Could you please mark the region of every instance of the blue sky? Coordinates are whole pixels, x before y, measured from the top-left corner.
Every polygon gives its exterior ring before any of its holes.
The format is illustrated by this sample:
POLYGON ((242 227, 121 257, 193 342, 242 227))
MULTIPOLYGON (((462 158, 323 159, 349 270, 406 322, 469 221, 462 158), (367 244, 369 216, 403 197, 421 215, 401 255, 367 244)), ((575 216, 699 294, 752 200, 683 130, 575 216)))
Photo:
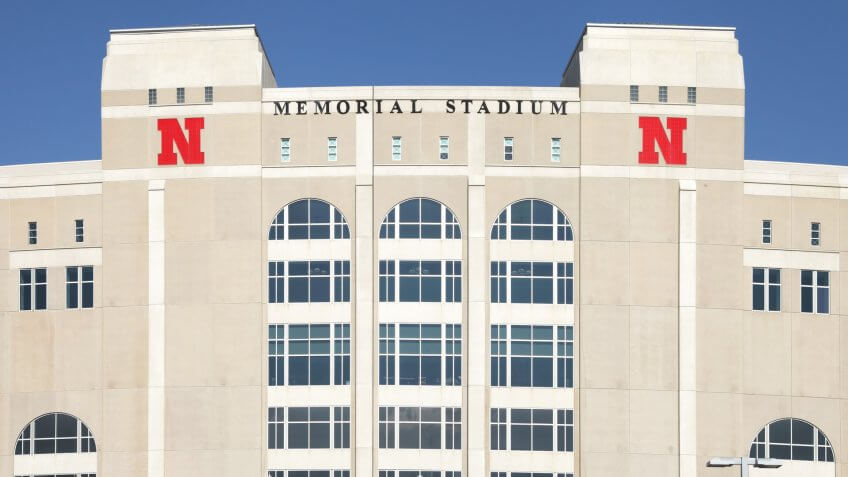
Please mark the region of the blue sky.
POLYGON ((630 22, 736 26, 744 59, 747 89, 746 158, 848 165, 845 138, 848 133, 848 43, 843 22, 848 14, 847 0, 802 2, 746 0, 672 1, 569 0, 549 1, 320 1, 204 1, 166 0, 86 2, 4 0, 0 5, 3 28, 0 32, 0 90, 4 95, 0 117, 0 164, 100 158, 99 81, 108 29, 195 24, 256 23, 281 86, 348 85, 513 85, 556 86, 585 22, 630 22))

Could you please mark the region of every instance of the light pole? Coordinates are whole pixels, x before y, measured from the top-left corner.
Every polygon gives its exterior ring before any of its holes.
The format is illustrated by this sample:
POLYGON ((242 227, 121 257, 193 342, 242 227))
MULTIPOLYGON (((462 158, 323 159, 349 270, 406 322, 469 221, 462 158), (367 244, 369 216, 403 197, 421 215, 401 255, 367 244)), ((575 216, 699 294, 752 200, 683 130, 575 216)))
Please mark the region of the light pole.
POLYGON ((777 459, 765 458, 735 457, 712 457, 707 463, 707 467, 729 467, 735 465, 739 465, 741 469, 741 477, 749 477, 749 465, 760 468, 778 468, 782 466, 782 461, 777 459))

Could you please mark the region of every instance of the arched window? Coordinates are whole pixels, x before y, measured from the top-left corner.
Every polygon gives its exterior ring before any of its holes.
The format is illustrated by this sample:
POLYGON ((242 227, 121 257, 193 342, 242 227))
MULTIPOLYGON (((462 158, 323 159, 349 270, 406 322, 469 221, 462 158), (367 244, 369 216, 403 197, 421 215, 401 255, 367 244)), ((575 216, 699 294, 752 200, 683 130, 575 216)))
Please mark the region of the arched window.
POLYGON ((339 239, 350 239, 350 233, 346 220, 340 211, 329 203, 319 199, 310 198, 295 201, 289 204, 279 211, 275 217, 269 231, 269 240, 339 239))
POLYGON ((492 228, 491 235, 491 240, 522 240, 555 241, 573 241, 573 233, 571 224, 563 212, 550 203, 539 199, 522 199, 511 204, 499 213, 492 228))
POLYGON ((437 201, 426 198, 412 198, 404 201, 392 207, 386 215, 381 225, 379 235, 379 239, 461 239, 461 234, 458 222, 452 211, 446 206, 437 201))
POLYGON ((752 442, 749 457, 769 458, 798 461, 835 462, 831 444, 824 434, 817 428, 807 421, 791 418, 784 418, 770 423, 760 430, 752 442))
POLYGON ((95 477, 97 460, 95 440, 90 430, 80 419, 66 413, 50 413, 41 416, 27 424, 18 436, 15 448, 14 475, 19 476, 31 475, 95 477), (54 454, 66 455, 61 459, 55 459, 54 454))

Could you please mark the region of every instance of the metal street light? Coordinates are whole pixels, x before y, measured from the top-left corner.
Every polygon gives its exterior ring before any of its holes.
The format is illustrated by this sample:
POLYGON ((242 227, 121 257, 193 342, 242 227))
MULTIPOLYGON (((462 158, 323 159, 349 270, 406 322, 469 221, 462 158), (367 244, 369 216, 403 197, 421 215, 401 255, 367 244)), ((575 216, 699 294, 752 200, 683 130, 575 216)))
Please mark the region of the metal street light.
POLYGON ((733 457, 712 457, 707 463, 707 467, 728 467, 738 465, 741 467, 741 477, 748 477, 750 473, 748 469, 749 465, 760 468, 778 468, 782 466, 782 461, 777 459, 767 458, 733 457))

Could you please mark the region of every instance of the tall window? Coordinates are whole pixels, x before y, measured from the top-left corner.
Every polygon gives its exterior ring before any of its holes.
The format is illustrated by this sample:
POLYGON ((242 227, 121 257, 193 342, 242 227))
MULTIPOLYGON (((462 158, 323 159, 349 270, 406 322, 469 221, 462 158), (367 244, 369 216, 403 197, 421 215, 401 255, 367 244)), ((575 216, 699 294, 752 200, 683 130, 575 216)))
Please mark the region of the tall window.
POLYGON ((183 87, 178 87, 176 90, 176 100, 177 104, 181 104, 185 103, 185 88, 183 87))
POLYGON ((269 407, 268 422, 268 449, 335 449, 350 448, 350 408, 346 406, 316 406, 312 407, 269 407), (287 433, 288 439, 284 439, 287 433))
POLYGON ((777 268, 757 268, 753 268, 752 287, 753 302, 752 309, 756 311, 780 311, 781 270, 777 268))
POLYGON ((45 310, 47 299, 47 268, 35 268, 31 269, 19 269, 20 307, 20 311, 35 310, 45 310))
POLYGON ((37 222, 32 221, 28 223, 28 245, 37 245, 37 222))
POLYGON ((148 104, 151 105, 156 105, 157 103, 157 90, 155 89, 148 89, 148 104))
POLYGON ((440 385, 457 386, 461 385, 461 324, 379 324, 379 385, 440 385))
POLYGON ((439 160, 449 160, 449 136, 439 136, 439 160))
POLYGON ((84 223, 83 219, 75 219, 75 242, 80 243, 84 242, 84 223))
POLYGON ((66 305, 68 309, 85 308, 93 308, 93 291, 94 285, 93 270, 93 266, 72 266, 66 268, 66 305))
POLYGON ((514 145, 514 137, 504 137, 504 161, 513 161, 514 145))
POLYGON ((770 244, 772 240, 772 221, 768 219, 764 219, 762 222, 762 244, 770 244))
POLYGON ((346 260, 331 261, 327 260, 315 260, 311 261, 269 261, 269 303, 313 303, 350 302, 350 261, 346 260))
POLYGON ((328 157, 328 161, 332 162, 337 161, 337 152, 338 144, 337 137, 328 137, 328 147, 327 151, 328 157))
POLYGON ((519 409, 491 408, 490 450, 550 451, 573 452, 573 411, 569 409, 519 409))
POLYGON ((819 222, 811 222, 811 245, 815 246, 819 246, 820 242, 821 226, 819 222))
POLYGON ((269 329, 269 386, 341 385, 350 385, 350 324, 270 324, 269 329), (288 330, 288 341, 286 342, 286 326, 288 330))
POLYGON ((395 161, 400 161, 402 158, 402 138, 399 136, 392 136, 391 148, 392 160, 395 161))
POLYGON ((801 270, 801 313, 808 313, 829 314, 829 271, 801 270))
POLYGON ((289 204, 278 212, 269 230, 269 240, 279 240, 350 239, 349 229, 345 219, 340 211, 329 203, 319 199, 301 199, 289 204))
POLYGON ((638 102, 639 100, 639 86, 637 85, 630 85, 630 101, 633 102, 638 102))
POLYGON ((688 87, 687 90, 687 102, 690 104, 696 104, 697 100, 697 91, 695 87, 688 87))
POLYGON ((459 224, 455 216, 448 207, 434 200, 426 198, 412 198, 404 201, 393 207, 386 215, 381 225, 379 235, 380 239, 461 239, 459 224))
POLYGON ((18 436, 14 455, 86 453, 96 452, 96 447, 93 435, 85 424, 74 416, 62 413, 50 413, 42 416, 29 423, 18 436))
POLYGON ((546 387, 573 388, 573 326, 517 325, 491 325, 491 386, 546 387))
POLYGON ((573 290, 574 270, 572 262, 557 262, 493 261, 490 268, 491 274, 490 292, 491 303, 558 304, 573 304, 573 290))
POLYGON ((660 104, 661 103, 667 103, 668 101, 668 87, 666 86, 659 86, 659 93, 658 95, 660 104))
POLYGON ((204 87, 204 102, 208 103, 212 103, 213 101, 213 87, 211 86, 208 86, 204 87))
POLYGON ((286 137, 287 138, 281 138, 280 143, 280 148, 281 162, 290 162, 291 158, 291 139, 286 137))
POLYGON ((551 162, 560 162, 561 156, 561 138, 551 138, 551 162))
POLYGON ((455 439, 461 434, 461 408, 445 408, 445 418, 442 417, 442 407, 406 407, 380 406, 378 411, 379 447, 393 449, 460 449, 462 444, 455 439), (443 447, 442 435, 446 436, 443 447), (449 432, 451 437, 446 437, 449 432))
POLYGON ((571 224, 564 213, 550 203, 539 199, 525 199, 514 202, 500 212, 492 228, 491 235, 491 240, 540 240, 573 241, 573 232, 571 224))
POLYGON ((801 461, 834 462, 834 457, 832 447, 829 441, 820 430, 808 422, 798 419, 785 418, 772 422, 759 431, 752 442, 749 454, 750 458, 768 458, 801 461))

